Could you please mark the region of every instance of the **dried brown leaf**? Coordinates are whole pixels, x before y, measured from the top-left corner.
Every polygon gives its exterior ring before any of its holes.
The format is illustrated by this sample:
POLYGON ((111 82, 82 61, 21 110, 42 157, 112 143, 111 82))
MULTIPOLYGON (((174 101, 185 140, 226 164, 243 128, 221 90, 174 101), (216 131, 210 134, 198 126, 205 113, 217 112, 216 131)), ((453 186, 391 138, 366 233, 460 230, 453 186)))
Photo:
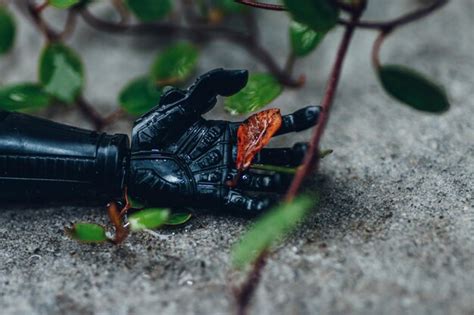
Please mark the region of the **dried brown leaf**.
POLYGON ((281 126, 282 122, 282 118, 279 109, 269 109, 255 114, 250 117, 240 125, 237 134, 238 143, 237 145, 238 149, 236 163, 236 167, 239 172, 249 168, 255 156, 264 146, 268 144, 272 137, 281 126))

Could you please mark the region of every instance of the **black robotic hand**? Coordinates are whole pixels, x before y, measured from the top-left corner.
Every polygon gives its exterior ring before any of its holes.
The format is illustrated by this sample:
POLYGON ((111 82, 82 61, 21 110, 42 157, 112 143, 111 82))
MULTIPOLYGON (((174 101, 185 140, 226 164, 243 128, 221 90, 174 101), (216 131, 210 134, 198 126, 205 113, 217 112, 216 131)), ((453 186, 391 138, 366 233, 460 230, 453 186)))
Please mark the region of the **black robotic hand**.
MULTIPOLYGON (((292 179, 277 173, 258 173, 250 171, 244 173, 235 187, 231 187, 226 183, 238 173, 235 168, 236 148, 236 134, 240 123, 206 120, 200 116, 209 111, 216 104, 217 96, 229 96, 239 91, 247 84, 248 71, 216 69, 201 76, 188 90, 172 89, 164 94, 158 106, 136 121, 133 129, 131 151, 127 185, 130 196, 148 205, 161 206, 173 206, 225 208, 246 213, 257 213, 269 206, 273 198, 261 195, 250 195, 245 192, 279 192, 284 190, 292 179)), ((297 144, 290 148, 264 149, 256 156, 254 163, 290 166, 296 166, 300 164, 307 148, 307 144, 297 144)), ((320 107, 310 106, 283 117, 283 123, 276 135, 303 130, 317 123, 320 107)))

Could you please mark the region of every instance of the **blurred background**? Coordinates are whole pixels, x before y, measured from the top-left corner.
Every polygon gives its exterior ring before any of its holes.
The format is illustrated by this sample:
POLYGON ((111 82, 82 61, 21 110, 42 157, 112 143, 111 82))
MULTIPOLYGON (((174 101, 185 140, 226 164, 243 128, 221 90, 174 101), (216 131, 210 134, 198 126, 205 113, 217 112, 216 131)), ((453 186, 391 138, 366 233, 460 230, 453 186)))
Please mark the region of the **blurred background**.
MULTIPOLYGON (((387 39, 382 52, 382 62, 409 65, 446 86, 451 103, 451 110, 442 115, 425 114, 398 103, 383 92, 372 68, 370 54, 376 32, 361 30, 356 33, 349 52, 323 146, 335 151, 322 162, 320 172, 306 188, 321 192, 321 203, 308 222, 271 257, 251 308, 251 314, 400 314, 474 314, 474 203, 473 199, 474 175, 473 83, 474 59, 474 2, 470 0, 453 0, 443 9, 418 22, 399 29, 387 39)), ((64 235, 63 227, 71 221, 107 222, 104 209, 66 206, 49 208, 7 204, 0 213, 0 303, 3 314, 143 314, 154 312, 165 314, 187 313, 204 314, 230 313, 234 302, 228 286, 230 276, 229 249, 252 221, 206 213, 196 216, 184 228, 159 230, 156 234, 134 235, 120 246, 76 244, 64 235)), ((106 116, 119 108, 118 96, 129 81, 148 72, 157 55, 179 39, 168 36, 111 34, 93 29, 78 18, 76 30, 66 43, 82 57, 85 73, 84 98, 102 115, 106 116)), ((278 107, 286 114, 306 105, 320 102, 343 28, 337 28, 328 34, 316 51, 296 61, 292 77, 306 76, 306 83, 300 88, 286 88, 268 107, 278 107)), ((14 50, 0 58, 0 85, 37 80, 38 62, 45 40, 32 21, 26 17, 22 1, 9 1, 18 28, 14 50)), ((196 69, 183 85, 190 83, 199 74, 218 67, 247 69, 252 73, 269 71, 264 65, 240 46, 223 38, 196 44, 200 52, 196 69)), ((290 17, 285 13, 253 10, 259 30, 259 42, 282 69, 291 48, 288 33, 290 17)), ((389 20, 430 2, 410 0, 388 1, 371 1, 362 19, 389 20)), ((74 105, 55 105, 34 113, 53 120, 85 128, 95 128, 74 105)), ((101 19, 116 21, 118 17, 110 1, 96 1, 90 5, 90 11, 101 19)), ((108 132, 130 133, 134 117, 126 113, 104 129, 108 132)), ((66 19, 65 10, 45 9, 44 18, 53 27, 61 29, 66 19)), ((247 115, 231 116, 221 102, 206 117, 241 121, 247 115)), ((279 138, 272 146, 284 146, 309 139, 310 131, 279 138)), ((239 29, 248 21, 225 15, 221 23, 239 29)), ((179 10, 186 2, 175 1, 175 10, 179 10)))

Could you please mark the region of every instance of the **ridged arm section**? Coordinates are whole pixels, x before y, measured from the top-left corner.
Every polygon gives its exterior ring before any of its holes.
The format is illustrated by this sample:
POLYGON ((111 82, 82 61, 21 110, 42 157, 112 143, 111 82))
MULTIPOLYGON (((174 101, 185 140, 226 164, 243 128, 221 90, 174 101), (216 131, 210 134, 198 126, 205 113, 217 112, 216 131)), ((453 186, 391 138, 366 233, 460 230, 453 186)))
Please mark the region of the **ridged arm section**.
POLYGON ((18 113, 0 111, 0 200, 18 201, 31 200, 59 201, 68 200, 88 200, 95 201, 108 200, 121 197, 125 182, 129 151, 129 139, 125 134, 109 135, 81 129, 18 113))

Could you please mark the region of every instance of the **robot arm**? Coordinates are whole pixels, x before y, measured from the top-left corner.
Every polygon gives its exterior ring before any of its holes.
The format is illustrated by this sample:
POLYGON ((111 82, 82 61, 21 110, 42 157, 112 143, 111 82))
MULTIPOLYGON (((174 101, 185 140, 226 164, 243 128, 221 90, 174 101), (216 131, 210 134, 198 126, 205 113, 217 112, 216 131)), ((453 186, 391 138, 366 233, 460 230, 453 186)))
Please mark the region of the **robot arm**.
MULTIPOLYGON (((237 143, 236 131, 240 123, 209 120, 200 117, 216 104, 217 96, 229 96, 243 88, 247 82, 248 76, 247 71, 217 69, 203 75, 187 90, 174 89, 164 94, 159 105, 137 120, 132 132, 132 144, 130 149, 128 136, 121 134, 111 135, 75 128, 19 113, 0 112, 0 200, 31 200, 58 201, 84 200, 90 202, 106 202, 122 198, 125 187, 133 198, 149 206, 218 208, 228 212, 257 214, 267 207, 276 199, 265 195, 269 193, 278 193, 285 189, 292 179, 273 172, 267 173, 249 171, 244 174, 236 187, 230 187, 227 183, 236 175, 235 160, 237 143)), ((290 148, 264 149, 254 159, 259 163, 293 167, 300 164, 308 146, 304 144, 298 144, 290 148)), ((282 125, 277 135, 304 130, 316 124, 320 111, 318 106, 309 106, 284 117, 282 125)))

